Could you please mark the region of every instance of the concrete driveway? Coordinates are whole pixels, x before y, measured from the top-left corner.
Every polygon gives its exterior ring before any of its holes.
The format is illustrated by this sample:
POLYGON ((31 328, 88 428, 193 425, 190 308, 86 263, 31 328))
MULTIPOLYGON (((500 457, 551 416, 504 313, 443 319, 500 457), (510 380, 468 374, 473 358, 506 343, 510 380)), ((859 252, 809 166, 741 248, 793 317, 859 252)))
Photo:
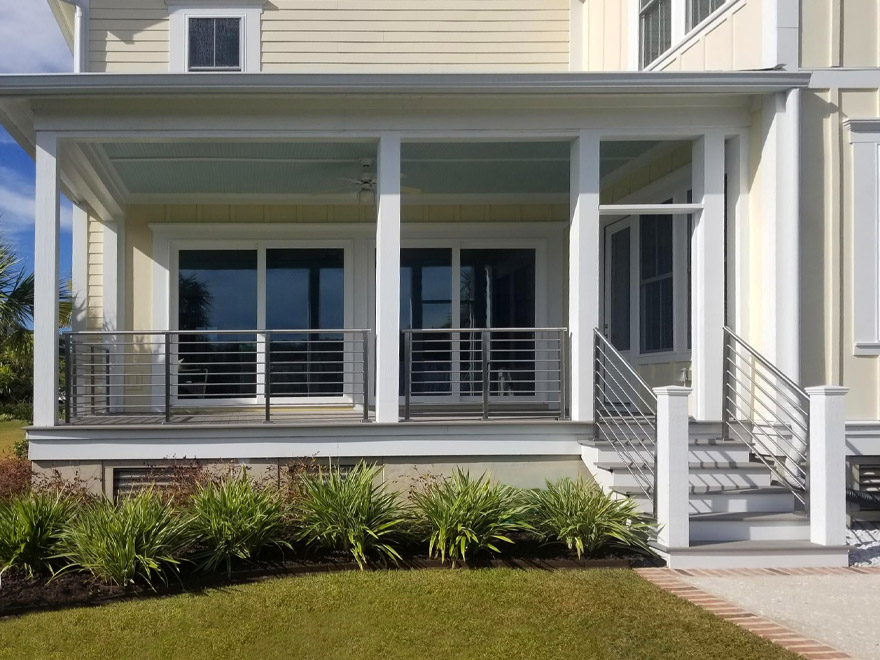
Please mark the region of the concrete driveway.
POLYGON ((805 574, 810 571, 794 569, 783 575, 738 575, 733 572, 724 576, 722 571, 675 571, 677 577, 693 586, 738 606, 863 660, 880 660, 880 569, 827 569, 827 573, 805 574))

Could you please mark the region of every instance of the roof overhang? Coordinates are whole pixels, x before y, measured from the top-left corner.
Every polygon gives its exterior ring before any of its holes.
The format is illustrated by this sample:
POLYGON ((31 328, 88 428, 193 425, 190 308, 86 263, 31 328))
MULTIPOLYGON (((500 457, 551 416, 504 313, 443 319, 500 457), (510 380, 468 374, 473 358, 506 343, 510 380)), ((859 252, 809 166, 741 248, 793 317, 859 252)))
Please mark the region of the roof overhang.
POLYGON ((525 74, 268 74, 264 73, 206 74, 59 74, 0 76, 0 97, 17 96, 42 97, 50 96, 125 95, 223 95, 249 93, 278 95, 317 94, 379 94, 383 95, 430 94, 517 95, 626 94, 669 94, 766 93, 809 87, 811 74, 772 70, 732 72, 636 72, 525 74))
POLYGON ((63 0, 47 0, 50 8, 57 22, 66 41, 72 52, 74 47, 75 37, 75 10, 73 5, 63 0))

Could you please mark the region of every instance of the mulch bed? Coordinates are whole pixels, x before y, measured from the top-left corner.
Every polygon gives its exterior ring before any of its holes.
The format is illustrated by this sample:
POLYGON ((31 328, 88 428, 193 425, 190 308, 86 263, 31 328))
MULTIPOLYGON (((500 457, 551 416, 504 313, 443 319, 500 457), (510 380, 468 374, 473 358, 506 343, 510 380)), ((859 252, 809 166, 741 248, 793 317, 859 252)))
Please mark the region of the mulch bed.
MULTIPOLYGON (((172 577, 168 585, 158 584, 155 589, 145 586, 121 587, 105 583, 84 572, 65 572, 50 580, 45 577, 29 578, 23 573, 11 570, 4 574, 0 586, 0 618, 34 612, 86 606, 96 606, 120 601, 159 597, 255 582, 283 576, 357 570, 358 566, 349 555, 333 553, 300 557, 293 559, 269 553, 262 559, 236 567, 230 575, 197 573, 185 564, 178 579, 172 577)), ((462 568, 468 569, 498 567, 532 570, 578 570, 602 568, 628 568, 658 565, 657 561, 640 556, 624 556, 579 560, 572 555, 560 554, 558 548, 535 547, 529 548, 514 546, 518 550, 497 558, 483 557, 470 560, 462 568)), ((366 570, 416 570, 450 568, 436 559, 416 555, 408 556, 396 566, 381 564, 368 566, 366 570)))

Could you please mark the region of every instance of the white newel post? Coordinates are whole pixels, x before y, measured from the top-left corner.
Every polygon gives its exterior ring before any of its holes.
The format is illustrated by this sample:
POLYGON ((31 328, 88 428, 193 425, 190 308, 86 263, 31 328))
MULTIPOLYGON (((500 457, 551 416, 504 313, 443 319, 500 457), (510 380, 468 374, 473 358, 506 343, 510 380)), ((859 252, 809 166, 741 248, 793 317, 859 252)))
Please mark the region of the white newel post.
POLYGON ((810 400, 809 458, 809 498, 810 540, 818 545, 845 546, 846 518, 846 447, 845 426, 846 422, 845 399, 848 388, 836 386, 807 387, 810 400))
POLYGON ((58 296, 60 212, 58 158, 58 142, 56 134, 39 132, 36 141, 35 230, 34 285, 34 426, 53 426, 57 423, 58 400, 58 322, 59 300, 58 296))
POLYGON ((693 178, 693 201, 703 204, 703 210, 695 214, 695 224, 692 242, 692 366, 695 403, 695 418, 702 421, 717 421, 721 419, 722 411, 724 298, 725 210, 725 136, 720 133, 709 133, 694 141, 692 162, 693 178))
POLYGON ((599 248, 600 226, 599 216, 600 164, 600 135, 594 132, 582 130, 571 147, 571 163, 569 257, 569 315, 571 378, 571 419, 575 421, 593 421, 593 404, 594 372, 593 358, 594 344, 593 330, 599 326, 600 253, 599 248))
POLYGON ((375 418, 378 423, 395 423, 399 421, 400 282, 400 224, 401 220, 400 161, 401 140, 398 133, 385 133, 380 136, 377 173, 377 189, 378 199, 376 249, 376 320, 375 327, 376 339, 375 362, 375 418))
POLYGON ((654 389, 657 399, 656 486, 656 508, 655 515, 658 526, 658 543, 666 548, 685 548, 689 546, 689 429, 688 398, 692 389, 684 387, 671 386, 654 389))

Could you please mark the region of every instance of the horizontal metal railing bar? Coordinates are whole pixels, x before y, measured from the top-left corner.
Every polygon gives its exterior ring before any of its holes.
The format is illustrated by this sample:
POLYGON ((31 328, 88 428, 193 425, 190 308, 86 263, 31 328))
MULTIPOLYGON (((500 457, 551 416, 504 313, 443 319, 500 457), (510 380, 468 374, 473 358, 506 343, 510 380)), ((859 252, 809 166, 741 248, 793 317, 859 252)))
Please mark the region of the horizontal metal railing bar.
MULTIPOLYGON (((808 504, 803 494, 801 493, 806 491, 806 487, 800 488, 794 488, 786 477, 778 472, 776 468, 777 463, 766 460, 764 456, 757 454, 757 457, 779 481, 783 483, 792 495, 804 505, 808 504)), ((735 434, 742 443, 748 446, 750 443, 737 432, 735 428, 731 427, 731 432, 735 434)))
MULTIPOLYGON (((624 365, 630 374, 642 388, 653 395, 653 390, 635 370, 624 360, 624 365)), ((603 348, 603 344, 616 351, 610 343, 598 330, 594 330, 595 337, 599 339, 600 352, 605 352, 607 358, 607 351, 603 348)))
MULTIPOLYGON (((792 433, 792 436, 797 437, 801 440, 801 445, 795 445, 785 436, 779 433, 776 429, 777 425, 792 431, 789 427, 784 424, 774 424, 765 418, 747 402, 742 403, 751 410, 752 414, 761 418, 762 428, 768 428, 772 434, 787 445, 790 449, 798 454, 798 456, 806 460, 806 455, 803 448, 806 444, 806 439, 792 433)), ((746 411, 738 405, 738 400, 726 394, 726 399, 735 407, 737 412, 742 414, 753 424, 750 417, 746 415, 746 411)), ((740 419, 734 419, 735 422, 742 423, 740 419)))
POLYGON ((247 329, 225 330, 170 330, 164 331, 126 330, 104 330, 64 331, 60 334, 77 337, 82 336, 149 336, 184 335, 196 335, 200 334, 211 335, 229 334, 238 335, 269 334, 316 334, 371 333, 370 329, 322 329, 318 330, 298 329, 247 329))
MULTIPOLYGON (((634 426, 637 431, 635 437, 641 448, 646 450, 650 449, 642 442, 643 435, 652 436, 656 433, 654 425, 645 425, 634 418, 623 416, 604 416, 602 421, 609 420, 618 428, 622 428, 621 423, 626 426, 627 430, 632 432, 634 426), (632 426, 628 420, 633 420, 632 426)), ((604 405, 600 403, 601 406, 607 410, 604 405)))
POLYGON ((432 329, 417 329, 409 328, 400 330, 402 333, 421 334, 429 334, 446 333, 455 334, 478 333, 486 332, 491 333, 506 333, 515 332, 522 333, 545 332, 551 333, 566 332, 568 328, 548 327, 543 327, 539 328, 484 328, 432 329))
POLYGON ((790 388, 798 393, 805 401, 809 401, 809 397, 806 392, 774 365, 765 358, 755 349, 729 327, 725 326, 724 331, 729 335, 759 362, 787 384, 790 388))
MULTIPOLYGON (((656 425, 651 421, 654 417, 626 415, 616 415, 606 414, 602 419, 607 419, 616 423, 621 420, 630 428, 631 428, 628 420, 632 420, 633 425, 642 432, 652 435, 656 432, 656 425)), ((604 401, 599 400, 597 403, 608 413, 610 412, 607 405, 604 401)), ((598 375, 599 379, 605 380, 600 372, 598 375)), ((641 438, 639 435, 639 442, 641 442, 641 438)))
MULTIPOLYGON (((635 395, 645 406, 650 414, 656 414, 656 396, 651 392, 651 398, 644 398, 635 388, 630 388, 635 395)), ((626 391, 625 386, 621 386, 616 376, 606 368, 605 370, 618 388, 618 393, 625 395, 626 391)), ((614 370, 624 383, 626 383, 626 374, 615 367, 614 370)), ((644 412, 636 403, 632 402, 631 397, 626 400, 630 405, 634 405, 640 414, 644 414, 644 412)), ((603 370, 596 370, 600 372, 603 370)))

